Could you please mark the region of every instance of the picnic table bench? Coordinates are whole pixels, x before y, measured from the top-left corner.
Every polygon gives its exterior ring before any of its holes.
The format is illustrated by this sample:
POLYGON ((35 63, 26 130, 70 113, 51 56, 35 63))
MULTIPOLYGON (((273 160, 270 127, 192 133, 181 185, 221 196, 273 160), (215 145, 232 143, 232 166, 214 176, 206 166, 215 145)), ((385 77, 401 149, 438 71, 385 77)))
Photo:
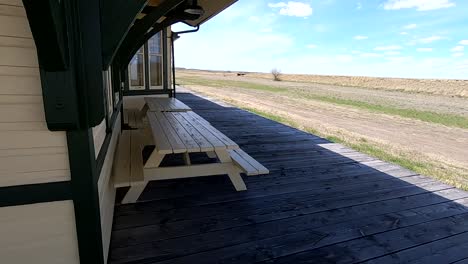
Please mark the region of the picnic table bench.
POLYGON ((145 97, 144 99, 145 103, 142 109, 125 109, 123 117, 124 117, 124 124, 128 125, 131 128, 135 129, 144 128, 145 124, 144 119, 148 111, 155 112, 180 112, 191 111, 191 108, 179 100, 175 98, 159 97, 145 97))
POLYGON ((114 183, 115 187, 131 186, 121 203, 134 203, 141 194, 149 181, 217 175, 228 175, 232 183, 237 191, 242 191, 247 189, 240 173, 244 173, 249 176, 270 173, 265 167, 239 148, 237 144, 215 128, 207 121, 192 111, 180 112, 172 112, 148 111, 146 115, 149 125, 146 129, 140 130, 124 131, 117 155, 131 155, 125 158, 128 162, 119 162, 114 183), (165 156, 171 154, 183 154, 185 165, 181 166, 161 167, 161 163, 165 156), (212 158, 217 158, 216 162, 205 164, 192 164, 189 153, 203 152, 212 158), (144 165, 141 152, 144 146, 150 144, 156 146, 144 165))

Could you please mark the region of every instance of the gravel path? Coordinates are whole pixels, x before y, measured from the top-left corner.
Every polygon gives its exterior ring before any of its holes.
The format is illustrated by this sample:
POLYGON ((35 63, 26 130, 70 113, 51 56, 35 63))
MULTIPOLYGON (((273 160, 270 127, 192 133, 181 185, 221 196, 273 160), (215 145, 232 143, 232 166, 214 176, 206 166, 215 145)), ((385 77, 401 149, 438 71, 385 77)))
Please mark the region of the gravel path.
MULTIPOLYGON (((216 88, 196 85, 198 86, 189 86, 190 89, 215 98, 228 101, 233 100, 245 106, 280 115, 286 115, 294 121, 305 126, 315 127, 319 126, 329 130, 344 131, 369 139, 374 140, 412 151, 422 155, 448 162, 468 169, 468 129, 455 128, 404 118, 382 114, 372 113, 362 110, 317 101, 298 98, 293 98, 277 93, 255 90, 236 88, 216 88)), ((407 95, 408 101, 421 99, 414 99, 412 95, 407 95)))
POLYGON ((332 97, 351 100, 363 101, 368 103, 392 106, 400 108, 421 110, 434 112, 451 114, 464 116, 468 117, 468 99, 466 98, 445 96, 441 95, 432 95, 417 93, 410 93, 397 91, 375 90, 364 88, 339 86, 296 82, 275 82, 271 80, 241 76, 237 76, 217 74, 206 72, 179 71, 176 76, 185 77, 194 77, 218 80, 243 81, 254 83, 287 88, 292 90, 290 92, 299 91, 313 95, 332 97))

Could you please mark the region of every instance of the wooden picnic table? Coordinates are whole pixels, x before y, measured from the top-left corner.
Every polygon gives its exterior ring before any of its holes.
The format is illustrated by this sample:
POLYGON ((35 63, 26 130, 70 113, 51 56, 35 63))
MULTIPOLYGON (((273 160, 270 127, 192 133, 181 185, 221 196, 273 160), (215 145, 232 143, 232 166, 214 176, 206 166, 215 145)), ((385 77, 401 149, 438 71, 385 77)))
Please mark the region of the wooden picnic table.
POLYGON ((146 113, 149 126, 143 132, 139 131, 132 132, 132 140, 136 139, 138 133, 143 133, 148 144, 154 144, 155 148, 144 165, 142 164, 140 143, 130 145, 131 153, 135 152, 131 159, 132 160, 130 178, 125 177, 116 181, 117 187, 131 186, 122 203, 132 203, 136 201, 149 181, 182 178, 218 175, 228 175, 236 190, 242 191, 247 189, 240 172, 250 175, 266 174, 270 172, 246 153, 240 149, 237 144, 215 128, 207 121, 192 111, 182 112, 171 112, 149 111, 146 113), (159 167, 165 156, 170 154, 183 154, 185 165, 181 166, 159 167), (214 163, 202 164, 191 164, 190 153, 196 153, 203 152, 212 158, 217 158, 214 163), (141 170, 132 168, 138 168, 139 163, 141 170))
POLYGON ((191 108, 187 106, 187 105, 175 98, 171 98, 151 97, 145 97, 144 99, 148 108, 148 111, 157 112, 180 112, 191 111, 191 108))

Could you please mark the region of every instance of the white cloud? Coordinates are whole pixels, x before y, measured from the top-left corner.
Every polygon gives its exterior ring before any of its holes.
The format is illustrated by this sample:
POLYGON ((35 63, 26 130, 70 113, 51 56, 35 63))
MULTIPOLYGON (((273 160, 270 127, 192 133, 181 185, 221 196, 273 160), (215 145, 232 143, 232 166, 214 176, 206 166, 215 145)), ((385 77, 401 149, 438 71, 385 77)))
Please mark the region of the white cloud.
POLYGON ((459 52, 457 53, 453 53, 452 56, 455 57, 460 57, 464 56, 464 53, 463 52, 459 52))
POLYGON ((417 24, 409 24, 407 25, 406 25, 402 28, 407 29, 413 29, 417 28, 417 24))
POLYGON ((468 40, 463 40, 459 42, 459 44, 464 45, 468 45, 468 40))
POLYGON ((416 50, 419 52, 432 52, 433 50, 433 48, 417 48, 416 50))
POLYGON ((250 16, 249 19, 250 23, 251 22, 257 23, 261 21, 261 19, 257 16, 250 16))
POLYGON ((314 44, 310 44, 306 46, 307 48, 312 49, 319 47, 318 46, 314 44))
POLYGON ((445 8, 454 7, 456 4, 450 0, 387 0, 384 4, 384 9, 389 10, 395 10, 412 8, 416 8, 417 11, 426 11, 440 9, 445 8))
POLYGON ((361 10, 363 6, 361 2, 358 2, 356 6, 356 8, 357 10, 361 10))
POLYGON ((406 32, 400 32, 400 35, 408 35, 410 33, 406 32))
POLYGON ((392 57, 384 58, 387 60, 391 62, 398 63, 407 63, 413 61, 413 57, 409 56, 405 57, 392 57))
POLYGON ((293 1, 289 1, 289 2, 270 3, 267 5, 271 8, 280 8, 279 13, 280 15, 291 16, 300 17, 304 17, 304 18, 309 16, 312 15, 313 11, 312 7, 307 3, 297 2, 293 1))
POLYGON ((353 56, 349 55, 338 55, 335 57, 338 62, 349 63, 347 62, 352 62, 353 60, 353 56))
POLYGON ((269 33, 273 31, 273 29, 271 28, 264 28, 260 29, 260 32, 265 33, 269 33))
POLYGON ((327 32, 329 30, 327 26, 328 25, 320 24, 316 24, 312 26, 312 29, 316 32, 320 33, 327 32))
POLYGON ((368 58, 375 58, 384 56, 382 54, 374 53, 364 53, 360 54, 361 57, 368 58))
POLYGON ((453 48, 450 50, 453 52, 460 52, 464 51, 464 46, 457 46, 453 48))
POLYGON ((432 37, 422 38, 418 40, 418 41, 425 44, 431 43, 435 41, 441 40, 443 38, 439 36, 430 36, 432 37))
POLYGON ((351 51, 352 54, 360 54, 363 52, 356 50, 351 51))
POLYGON ((399 55, 402 53, 398 51, 388 51, 383 53, 386 55, 395 56, 395 55, 399 55))
POLYGON ((368 36, 356 35, 358 36, 354 36, 354 39, 357 40, 363 40, 368 39, 368 36))
POLYGON ((388 46, 383 46, 375 47, 374 50, 379 51, 384 51, 401 50, 402 48, 402 47, 398 45, 392 45, 388 46))

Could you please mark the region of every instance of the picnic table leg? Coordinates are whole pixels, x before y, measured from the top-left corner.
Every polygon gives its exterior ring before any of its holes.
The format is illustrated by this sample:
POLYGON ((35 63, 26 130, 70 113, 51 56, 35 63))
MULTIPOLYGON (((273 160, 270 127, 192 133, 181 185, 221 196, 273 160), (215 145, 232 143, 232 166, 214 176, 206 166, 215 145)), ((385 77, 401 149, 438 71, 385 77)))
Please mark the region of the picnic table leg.
POLYGON ((190 156, 188 152, 187 152, 183 154, 184 163, 187 165, 191 165, 191 163, 190 156))
POLYGON ((212 151, 210 151, 206 153, 209 158, 216 158, 217 156, 216 157, 216 152, 212 151))
POLYGON ((135 203, 140 196, 144 190, 147 184, 147 182, 143 182, 139 184, 132 185, 125 195, 121 202, 122 204, 135 203))
POLYGON ((154 150, 147 161, 144 165, 144 168, 150 168, 159 167, 160 163, 161 163, 165 156, 165 154, 160 154, 155 152, 157 151, 154 150))
POLYGON ((232 159, 229 154, 226 150, 220 151, 216 150, 216 154, 221 163, 231 163, 232 165, 228 171, 228 175, 230 179, 236 190, 237 191, 243 191, 247 190, 247 188, 239 172, 235 166, 232 161, 232 159))
POLYGON ((145 103, 140 111, 140 113, 141 117, 147 116, 146 115, 146 114, 149 108, 146 102, 145 103))
POLYGON ((142 136, 143 134, 142 143, 145 147, 146 146, 154 144, 153 141, 151 129, 152 128, 146 127, 142 129, 142 136))
MULTIPOLYGON (((132 183, 132 184, 122 200, 121 204, 135 203, 140 196, 144 190, 148 183, 147 181, 143 181, 143 182, 132 183)), ((163 159, 165 155, 160 154, 155 151, 153 151, 153 152, 144 166, 145 168, 150 167, 159 167, 159 166, 163 159)))

